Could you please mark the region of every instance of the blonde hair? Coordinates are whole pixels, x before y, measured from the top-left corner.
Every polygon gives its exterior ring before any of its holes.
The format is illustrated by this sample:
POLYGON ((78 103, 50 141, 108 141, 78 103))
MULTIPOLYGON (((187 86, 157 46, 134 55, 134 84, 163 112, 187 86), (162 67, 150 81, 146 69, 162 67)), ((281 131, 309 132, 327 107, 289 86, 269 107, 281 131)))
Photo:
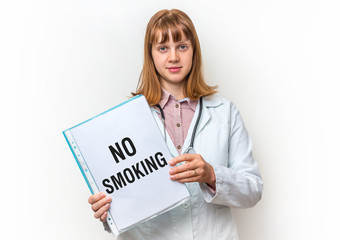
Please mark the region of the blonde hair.
POLYGON ((183 35, 192 43, 193 51, 192 68, 187 77, 184 87, 184 94, 191 99, 196 100, 203 96, 211 95, 217 92, 216 90, 217 86, 210 86, 205 82, 202 71, 202 60, 199 40, 194 26, 190 18, 183 12, 176 9, 170 10, 162 10, 153 15, 148 24, 146 30, 144 45, 144 61, 143 68, 140 75, 136 91, 133 95, 143 94, 150 105, 155 105, 161 100, 161 85, 158 78, 158 74, 155 68, 151 52, 153 44, 157 42, 158 38, 157 32, 161 33, 161 43, 169 42, 169 29, 174 42, 181 41, 183 35))

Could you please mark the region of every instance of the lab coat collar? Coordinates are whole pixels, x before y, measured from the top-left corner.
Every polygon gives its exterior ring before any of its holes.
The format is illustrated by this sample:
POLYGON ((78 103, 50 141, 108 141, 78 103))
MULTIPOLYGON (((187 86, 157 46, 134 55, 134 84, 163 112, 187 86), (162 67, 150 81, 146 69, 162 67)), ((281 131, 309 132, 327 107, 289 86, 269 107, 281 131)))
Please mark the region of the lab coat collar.
POLYGON ((208 108, 211 107, 217 107, 224 103, 223 102, 221 98, 216 95, 211 95, 203 97, 203 106, 208 107, 208 108))

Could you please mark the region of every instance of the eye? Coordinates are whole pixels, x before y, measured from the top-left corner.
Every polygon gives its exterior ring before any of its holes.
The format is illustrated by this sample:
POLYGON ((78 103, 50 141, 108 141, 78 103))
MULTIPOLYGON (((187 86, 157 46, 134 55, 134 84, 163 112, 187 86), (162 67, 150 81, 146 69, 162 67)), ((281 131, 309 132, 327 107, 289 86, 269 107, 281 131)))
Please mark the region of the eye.
POLYGON ((167 50, 168 49, 164 46, 160 46, 159 49, 159 51, 163 52, 167 50))
POLYGON ((181 50, 186 50, 188 47, 185 45, 180 45, 179 48, 181 50))

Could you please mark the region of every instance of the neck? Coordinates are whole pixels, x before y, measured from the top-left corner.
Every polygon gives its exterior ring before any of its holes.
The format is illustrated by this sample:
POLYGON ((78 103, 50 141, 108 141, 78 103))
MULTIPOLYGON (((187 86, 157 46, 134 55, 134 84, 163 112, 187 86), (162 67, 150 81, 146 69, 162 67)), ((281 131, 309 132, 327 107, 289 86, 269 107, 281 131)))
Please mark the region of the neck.
POLYGON ((161 80, 161 85, 165 90, 171 94, 178 100, 184 99, 186 96, 184 94, 184 83, 182 84, 175 84, 177 85, 171 84, 166 83, 168 82, 162 81, 161 80))

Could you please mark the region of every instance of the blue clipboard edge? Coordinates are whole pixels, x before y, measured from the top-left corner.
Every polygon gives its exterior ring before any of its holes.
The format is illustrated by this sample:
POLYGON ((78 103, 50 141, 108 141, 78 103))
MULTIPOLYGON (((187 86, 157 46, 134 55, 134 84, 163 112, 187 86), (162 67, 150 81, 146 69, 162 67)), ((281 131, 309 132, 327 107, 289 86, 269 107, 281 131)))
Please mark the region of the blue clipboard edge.
POLYGON ((80 164, 80 163, 77 156, 76 155, 70 143, 68 138, 67 137, 65 132, 68 131, 68 130, 64 131, 63 130, 63 134, 69 147, 80 170, 83 176, 83 177, 85 180, 89 189, 90 189, 92 195, 94 194, 93 189, 91 187, 89 182, 81 165, 80 164))

